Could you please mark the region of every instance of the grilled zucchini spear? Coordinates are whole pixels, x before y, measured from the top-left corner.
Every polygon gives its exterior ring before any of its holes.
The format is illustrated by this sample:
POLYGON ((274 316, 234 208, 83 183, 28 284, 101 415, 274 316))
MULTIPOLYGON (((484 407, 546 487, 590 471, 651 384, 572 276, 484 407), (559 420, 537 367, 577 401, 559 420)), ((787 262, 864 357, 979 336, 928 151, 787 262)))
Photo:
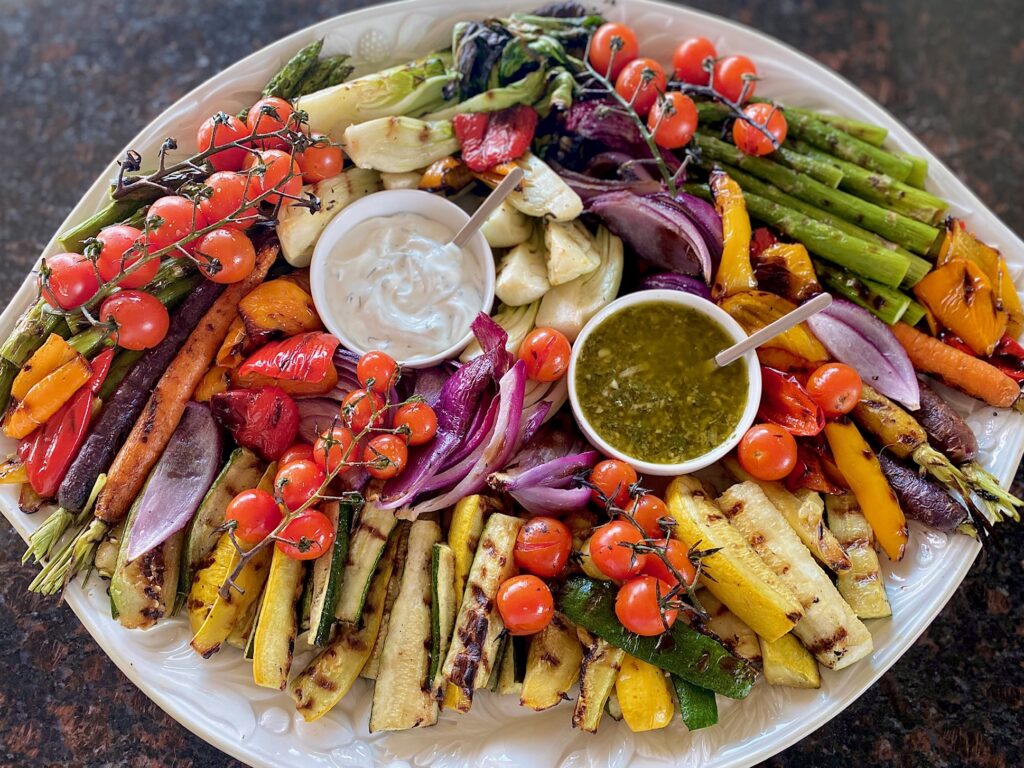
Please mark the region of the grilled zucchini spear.
POLYGON ((773 642, 761 641, 763 660, 763 670, 766 682, 772 685, 800 688, 810 688, 815 689, 820 687, 820 673, 817 663, 812 655, 793 634, 788 634, 773 642))
POLYGON ((583 657, 583 650, 575 627, 561 614, 556 612, 548 626, 531 638, 520 702, 524 706, 539 711, 555 706, 568 697, 568 691, 578 678, 583 657))
POLYGON ((756 663, 761 662, 761 651, 756 633, 712 594, 709 590, 703 588, 698 591, 697 597, 700 603, 708 614, 708 618, 701 628, 718 638, 721 643, 732 652, 741 657, 756 663))
POLYGON ((874 549, 874 534, 852 493, 839 496, 827 496, 828 521, 830 528, 844 547, 851 562, 851 569, 838 575, 837 586, 841 595, 861 619, 881 618, 891 616, 891 609, 886 594, 878 557, 874 549))
POLYGON ((609 696, 613 692, 618 674, 625 652, 585 629, 577 627, 577 635, 583 648, 580 676, 580 691, 574 710, 572 721, 573 726, 589 733, 596 733, 609 696))

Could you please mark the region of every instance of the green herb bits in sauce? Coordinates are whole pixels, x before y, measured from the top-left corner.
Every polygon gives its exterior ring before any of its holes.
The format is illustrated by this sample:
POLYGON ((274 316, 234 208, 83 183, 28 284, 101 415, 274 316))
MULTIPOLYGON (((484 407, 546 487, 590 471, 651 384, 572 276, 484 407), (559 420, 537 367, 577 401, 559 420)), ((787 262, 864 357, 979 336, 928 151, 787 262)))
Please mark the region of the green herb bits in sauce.
POLYGON ((734 342, 721 326, 697 310, 671 303, 654 301, 629 306, 603 320, 585 339, 575 367, 575 385, 580 408, 593 429, 611 446, 638 460, 660 464, 674 464, 701 456, 727 440, 740 420, 745 407, 748 384, 747 370, 741 360, 722 369, 708 361, 734 342))

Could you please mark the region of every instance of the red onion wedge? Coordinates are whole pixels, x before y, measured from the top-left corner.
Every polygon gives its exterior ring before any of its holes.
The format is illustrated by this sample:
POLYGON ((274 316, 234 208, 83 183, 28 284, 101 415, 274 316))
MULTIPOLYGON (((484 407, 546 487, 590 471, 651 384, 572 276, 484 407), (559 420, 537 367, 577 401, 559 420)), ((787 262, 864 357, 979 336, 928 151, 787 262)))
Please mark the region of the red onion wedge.
POLYGON ((674 272, 662 272, 649 275, 643 278, 640 284, 642 290, 660 289, 671 290, 676 290, 698 296, 711 301, 711 292, 706 284, 695 278, 674 272))

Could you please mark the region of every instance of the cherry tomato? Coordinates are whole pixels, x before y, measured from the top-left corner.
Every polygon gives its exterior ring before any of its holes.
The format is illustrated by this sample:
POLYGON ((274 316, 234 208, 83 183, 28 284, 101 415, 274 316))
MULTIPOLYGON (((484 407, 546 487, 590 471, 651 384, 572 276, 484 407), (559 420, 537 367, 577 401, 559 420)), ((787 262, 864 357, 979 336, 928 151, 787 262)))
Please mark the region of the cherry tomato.
POLYGON ((746 100, 753 96, 755 91, 757 72, 756 68, 750 59, 741 55, 733 55, 718 60, 715 64, 713 86, 718 93, 730 100, 736 102, 740 101, 741 95, 746 100))
POLYGON ((758 125, 764 126, 776 140, 775 144, 760 130, 749 123, 738 118, 733 124, 733 138, 737 147, 747 155, 760 156, 772 153, 785 140, 787 132, 787 124, 782 111, 772 105, 764 103, 756 103, 746 107, 743 112, 749 119, 758 125))
POLYGON ((402 405, 397 410, 394 417, 394 424, 396 428, 404 427, 409 430, 409 434, 405 436, 407 443, 413 447, 427 443, 437 434, 437 417, 435 411, 426 403, 413 401, 402 405))
POLYGON ((123 290, 105 300, 101 306, 99 316, 101 321, 113 320, 117 326, 114 338, 119 347, 134 350, 142 350, 154 347, 164 339, 169 328, 169 314, 165 306, 151 294, 136 290, 123 290))
POLYGON ((683 41, 676 49, 673 56, 673 65, 675 78, 684 82, 697 85, 707 85, 711 75, 704 67, 704 62, 710 58, 713 62, 717 57, 717 52, 712 42, 704 37, 694 37, 683 41))
POLYGON ((614 83, 623 68, 638 56, 639 48, 636 34, 629 26, 616 23, 605 23, 595 31, 591 40, 589 52, 589 61, 595 71, 614 83))
POLYGON ((259 197, 274 190, 272 194, 267 194, 263 201, 275 206, 283 199, 283 205, 288 205, 291 200, 281 195, 299 196, 302 186, 301 171, 298 165, 288 153, 275 149, 270 149, 248 157, 244 166, 245 170, 256 168, 260 163, 264 166, 262 170, 251 171, 250 186, 255 192, 254 197, 259 197))
MULTIPOLYGON (((103 281, 107 282, 114 281, 122 272, 135 264, 146 254, 143 246, 135 247, 137 242, 141 243, 142 233, 139 229, 126 225, 115 225, 102 229, 95 238, 100 245, 100 251, 96 263, 96 267, 103 281)), ((159 270, 159 259, 150 259, 126 276, 116 281, 120 288, 139 288, 150 282, 159 270)))
POLYGON ((212 282, 223 284, 235 283, 248 277, 255 267, 256 255, 253 244, 246 234, 236 229, 220 228, 211 231, 201 237, 196 248, 196 257, 201 272, 212 282))
POLYGON ((313 452, 313 447, 306 443, 297 443, 285 451, 278 460, 279 466, 283 466, 290 463, 305 460, 314 461, 313 452))
MULTIPOLYGON (((683 577, 687 585, 692 585, 696 577, 696 572, 688 556, 687 548, 679 541, 675 539, 662 539, 653 543, 655 547, 664 548, 664 554, 672 565, 683 577)), ((674 587, 679 581, 665 563, 661 556, 655 553, 650 553, 642 573, 652 576, 674 587)))
POLYGON ((363 460, 366 464, 366 470, 373 477, 380 479, 389 479, 398 475, 405 467, 408 461, 408 449, 403 439, 397 435, 389 434, 379 434, 369 440, 363 454, 363 460))
POLYGON ((261 488, 241 491, 229 502, 225 510, 225 521, 236 521, 235 535, 241 541, 248 544, 255 544, 266 538, 282 521, 282 513, 277 503, 271 494, 261 488))
POLYGON ((326 478, 325 472, 311 459, 302 459, 286 463, 279 461, 279 468, 275 478, 275 488, 277 493, 284 502, 289 511, 295 511, 316 495, 326 478))
POLYGON ((73 310, 88 302, 99 289, 99 280, 92 262, 84 255, 73 253, 61 253, 45 258, 45 264, 50 274, 45 284, 40 274, 39 283, 43 298, 53 307, 58 307, 65 310, 73 310))
POLYGON ((646 116, 657 100, 659 94, 664 93, 667 87, 667 79, 663 69, 655 60, 647 58, 639 58, 630 62, 622 69, 615 82, 615 89, 622 98, 631 102, 636 112, 642 116, 646 116), (645 78, 645 72, 649 73, 645 78))
POLYGON ((669 517, 669 513, 664 501, 652 494, 643 494, 635 499, 629 506, 628 513, 642 527, 648 538, 659 538, 665 535, 659 521, 663 518, 669 517))
POLYGON ((592 469, 589 480, 594 489, 591 497, 598 503, 603 505, 609 500, 621 509, 625 509, 629 501, 630 495, 630 488, 639 480, 635 471, 628 463, 615 459, 609 459, 600 462, 592 469))
POLYGON ((642 576, 631 580, 620 587, 615 604, 616 616, 627 630, 638 635, 651 637, 659 635, 671 628, 678 616, 678 609, 674 608, 663 609, 659 602, 671 589, 670 585, 652 576, 642 576))
POLYGON ((390 388, 398 379, 398 366, 394 359, 384 352, 376 351, 371 351, 364 354, 357 363, 356 374, 362 388, 371 389, 382 394, 386 394, 390 388))
POLYGON ((334 145, 326 135, 314 132, 309 138, 319 142, 301 152, 296 153, 295 158, 301 168, 304 182, 308 184, 312 184, 337 175, 341 172, 344 157, 340 146, 334 145))
POLYGON ((309 509, 296 516, 285 525, 280 534, 282 541, 277 541, 276 546, 284 555, 296 560, 310 560, 318 558, 333 546, 335 538, 335 529, 330 519, 319 510, 309 509))
POLYGON ((830 363, 821 366, 809 376, 806 386, 807 391, 823 410, 827 417, 834 418, 849 413, 857 404, 861 397, 863 384, 860 376, 855 369, 848 365, 840 363, 830 363))
MULTIPOLYGON (((246 139, 250 133, 249 127, 237 117, 223 113, 209 118, 200 126, 197 137, 198 148, 202 153, 214 146, 219 147, 246 139)), ((229 147, 211 155, 207 159, 216 171, 236 171, 240 169, 248 152, 242 147, 229 147)))
MULTIPOLYGON (((176 195, 160 197, 149 208, 147 214, 148 230, 145 235, 148 249, 151 253, 167 247, 206 225, 205 217, 193 201, 185 197, 176 195)), ((182 246, 189 253, 193 253, 197 242, 193 239, 182 246)), ((175 249, 168 254, 175 257, 182 256, 181 250, 175 249)))
MULTIPOLYGON (((246 123, 249 130, 257 133, 264 134, 276 132, 288 125, 294 111, 291 105, 283 99, 276 97, 268 97, 259 100, 250 108, 247 114, 246 123)), ((282 138, 274 137, 255 140, 254 145, 262 149, 279 149, 287 146, 287 142, 282 138)))
POLYGON ((647 553, 637 553, 629 546, 643 542, 643 534, 627 521, 616 520, 598 527, 590 539, 589 548, 590 556, 593 563, 600 571, 610 578, 619 580, 628 578, 641 572, 646 565, 648 557, 647 553))
POLYGON ((344 426, 336 425, 329 433, 325 431, 317 439, 313 447, 313 457, 316 464, 327 473, 331 474, 347 467, 350 463, 358 461, 358 447, 352 447, 355 440, 354 436, 350 429, 344 426))
POLYGON ((696 130, 698 122, 698 114, 695 104, 689 96, 678 92, 671 92, 658 99, 648 115, 647 124, 657 144, 665 149, 677 149, 689 143, 696 130))
POLYGON ((775 424, 763 423, 754 425, 745 433, 738 446, 738 459, 744 470, 757 479, 768 481, 779 480, 786 477, 795 466, 797 457, 797 446, 794 437, 785 429, 775 424))
POLYGON ((259 211, 255 205, 242 209, 243 200, 247 201, 257 197, 255 179, 251 179, 245 174, 225 171, 212 174, 204 181, 204 185, 210 187, 211 191, 210 195, 200 200, 199 206, 207 225, 222 222, 219 226, 226 228, 244 230, 254 224, 259 211), (233 221, 225 221, 230 216, 233 221))
POLYGON ((363 432, 369 426, 378 429, 384 426, 386 417, 385 400, 382 395, 372 390, 357 389, 350 392, 343 400, 340 409, 340 415, 343 422, 356 434, 363 432))
POLYGON ((549 517, 538 516, 532 518, 525 523, 518 533, 514 549, 514 560, 519 569, 543 578, 554 578, 564 570, 572 550, 572 536, 568 527, 559 520, 549 517))
POLYGON ((557 381, 565 375, 568 369, 571 352, 571 346, 566 336, 559 331, 551 328, 539 327, 531 331, 522 342, 518 351, 519 358, 525 362, 527 375, 531 380, 545 382, 557 381))
POLYGON ((554 614, 554 602, 549 587, 535 575, 519 575, 508 579, 502 583, 498 590, 496 602, 503 624, 511 636, 534 634, 549 626, 554 614))

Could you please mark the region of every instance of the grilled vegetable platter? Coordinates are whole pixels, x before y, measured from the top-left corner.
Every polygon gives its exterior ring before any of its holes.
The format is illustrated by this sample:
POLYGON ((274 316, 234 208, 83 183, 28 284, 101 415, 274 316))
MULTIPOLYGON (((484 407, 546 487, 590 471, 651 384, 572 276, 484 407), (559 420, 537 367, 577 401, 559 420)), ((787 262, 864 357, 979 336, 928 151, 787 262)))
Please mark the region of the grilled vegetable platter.
MULTIPOLYGON (((947 397, 954 389, 995 409, 1021 409, 1024 310, 998 243, 985 243, 928 188, 927 162, 890 148, 883 127, 774 100, 755 60, 683 30, 671 62, 647 58, 636 32, 573 2, 504 17, 459 21, 446 48, 357 78, 347 55, 325 55, 320 41, 296 51, 248 110, 207 115, 196 136, 168 137, 154 157, 126 152, 102 209, 58 235, 62 251, 39 261, 36 299, 0 348, 0 406, 5 450, 0 482, 17 486, 22 514, 43 516, 24 557, 41 565, 31 590, 59 596, 72 579, 106 579, 112 621, 139 631, 163 622, 188 622, 196 655, 239 654, 251 662, 253 684, 281 691, 307 722, 321 718, 358 686, 372 687, 369 732, 423 728, 469 712, 479 696, 513 697, 527 709, 564 708, 566 726, 590 733, 610 719, 633 731, 712 728, 721 698, 743 699, 758 685, 818 688, 822 670, 843 670, 873 655, 872 628, 892 614, 881 563, 903 559, 909 538, 933 530, 988 540, 1023 506, 982 466, 977 438, 947 397), (404 365, 384 348, 351 350, 329 331, 308 270, 321 235, 348 206, 375 193, 414 188, 470 207, 516 167, 524 180, 482 227, 496 264, 495 305, 471 319, 472 342, 440 364, 404 365), (761 389, 755 422, 724 459, 694 474, 654 478, 588 444, 567 397, 572 382, 591 421, 633 457, 660 450, 679 461, 710 451, 739 416, 721 373, 702 368, 690 316, 627 314, 576 344, 587 323, 619 296, 646 290, 682 292, 720 308, 750 334, 825 291, 832 306, 758 348, 761 389)), ((371 290, 340 313, 362 313, 381 297, 371 290)))

